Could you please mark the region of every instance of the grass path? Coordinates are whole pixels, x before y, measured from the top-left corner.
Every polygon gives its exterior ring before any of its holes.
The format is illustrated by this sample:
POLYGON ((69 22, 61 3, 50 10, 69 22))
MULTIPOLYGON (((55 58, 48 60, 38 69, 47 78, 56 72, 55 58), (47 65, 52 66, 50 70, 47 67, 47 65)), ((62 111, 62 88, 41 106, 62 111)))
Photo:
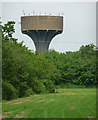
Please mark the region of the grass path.
POLYGON ((36 94, 29 97, 21 98, 19 98, 15 100, 7 101, 3 101, 2 106, 3 118, 95 118, 96 116, 96 89, 59 89, 58 88, 57 93, 47 94, 42 94, 38 95, 36 94))

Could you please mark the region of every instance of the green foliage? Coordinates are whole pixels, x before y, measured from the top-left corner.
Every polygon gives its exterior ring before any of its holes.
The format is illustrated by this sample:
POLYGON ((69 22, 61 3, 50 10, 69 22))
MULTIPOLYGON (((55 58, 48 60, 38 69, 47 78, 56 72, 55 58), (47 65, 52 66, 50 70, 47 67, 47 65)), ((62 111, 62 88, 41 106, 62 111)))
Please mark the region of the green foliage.
POLYGON ((74 86, 87 87, 96 85, 96 52, 94 49, 95 46, 92 44, 84 46, 81 47, 79 51, 73 52, 59 53, 54 50, 50 50, 41 55, 40 56, 36 50, 36 53, 31 52, 27 47, 23 46, 23 42, 19 43, 17 43, 17 39, 13 38, 13 36, 12 36, 15 31, 14 26, 15 22, 11 21, 3 26, 2 27, 2 75, 3 81, 5 88, 3 86, 3 92, 4 96, 3 99, 12 99, 16 97, 30 96, 29 95, 31 94, 38 93, 50 93, 55 92, 55 86, 62 86, 60 85, 72 87, 74 86), (12 96, 10 97, 7 93, 6 88, 9 89, 10 93, 12 92, 12 96), (11 89, 8 88, 11 86, 11 89), (16 93, 16 89, 17 91, 17 96, 16 93))
POLYGON ((59 74, 60 74, 55 66, 48 60, 42 55, 35 54, 33 53, 24 46, 23 47, 23 42, 19 43, 12 41, 13 37, 12 36, 10 37, 8 33, 9 30, 13 31, 14 33, 14 30, 12 22, 7 22, 9 23, 5 25, 6 27, 2 28, 4 29, 3 32, 5 35, 3 38, 2 43, 2 63, 2 67, 3 71, 2 72, 2 77, 4 81, 5 82, 9 82, 16 90, 17 88, 18 96, 20 97, 27 96, 34 93, 38 93, 53 92, 54 90, 54 81, 59 74), (10 26, 12 25, 11 29, 7 30, 8 31, 4 30, 8 27, 6 26, 10 26), (43 79, 47 80, 48 85, 44 84, 45 83, 43 79))
POLYGON ((28 88, 25 92, 25 96, 29 96, 34 94, 34 91, 33 93, 32 88, 28 88))
POLYGON ((82 45, 79 51, 80 53, 85 55, 86 54, 87 55, 88 53, 88 55, 93 53, 94 51, 94 49, 95 45, 91 44, 85 46, 83 45, 82 45))
POLYGON ((46 52, 45 54, 44 52, 44 56, 48 59, 53 62, 53 63, 57 68, 60 73, 61 76, 57 82, 56 80, 56 85, 58 85, 63 84, 67 86, 67 85, 70 86, 68 85, 69 83, 71 88, 72 85, 77 85, 81 87, 81 86, 85 87, 84 86, 88 87, 89 85, 90 87, 96 85, 96 51, 94 50, 95 46, 92 44, 88 44, 90 45, 82 46, 79 51, 75 52, 58 53, 55 51, 53 50, 52 52, 51 50, 46 52))
POLYGON ((12 37, 12 36, 15 31, 14 26, 15 22, 13 21, 9 21, 6 25, 5 23, 3 27, 2 25, 2 38, 5 38, 5 40, 9 40, 13 42, 16 42, 18 40, 12 37))
POLYGON ((96 80, 97 84, 96 86, 97 86, 98 89, 98 49, 96 52, 96 78, 97 82, 96 80))
POLYGON ((35 79, 33 83, 33 90, 37 93, 45 93, 46 91, 45 85, 39 80, 37 79, 35 79))
POLYGON ((2 87, 2 98, 8 100, 17 98, 18 96, 17 90, 16 90, 14 86, 13 88, 13 85, 7 82, 3 82, 2 87))
POLYGON ((42 82, 44 85, 46 89, 46 92, 49 93, 50 92, 51 93, 55 92, 55 86, 53 82, 53 81, 47 79, 43 79, 45 80, 42 80, 42 82))
POLYGON ((18 86, 18 89, 19 97, 28 96, 27 93, 27 92, 29 88, 29 87, 26 82, 20 82, 18 86))

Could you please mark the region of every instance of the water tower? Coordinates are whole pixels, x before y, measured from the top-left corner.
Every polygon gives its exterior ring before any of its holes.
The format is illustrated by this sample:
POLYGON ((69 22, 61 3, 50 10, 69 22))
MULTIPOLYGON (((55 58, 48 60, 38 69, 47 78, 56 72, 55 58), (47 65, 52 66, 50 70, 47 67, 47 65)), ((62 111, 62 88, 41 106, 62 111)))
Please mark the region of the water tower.
POLYGON ((59 34, 61 34, 63 30, 63 17, 61 16, 22 16, 21 19, 21 29, 22 33, 28 35, 34 42, 36 49, 37 51, 38 49, 39 54, 41 54, 45 52, 47 50, 48 50, 50 42, 51 42, 52 38, 59 34))

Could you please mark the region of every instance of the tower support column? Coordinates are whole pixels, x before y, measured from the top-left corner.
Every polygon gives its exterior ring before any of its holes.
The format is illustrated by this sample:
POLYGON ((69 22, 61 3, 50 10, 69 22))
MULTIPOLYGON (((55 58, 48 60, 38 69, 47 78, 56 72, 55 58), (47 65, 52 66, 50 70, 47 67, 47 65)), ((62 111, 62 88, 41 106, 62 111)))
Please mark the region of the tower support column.
POLYGON ((22 33, 28 35, 34 42, 36 49, 37 51, 38 49, 39 54, 41 54, 48 50, 49 46, 50 43, 53 38, 54 37, 58 34, 59 34, 63 31, 55 30, 31 30, 25 31, 27 30, 23 31, 22 32, 22 33))

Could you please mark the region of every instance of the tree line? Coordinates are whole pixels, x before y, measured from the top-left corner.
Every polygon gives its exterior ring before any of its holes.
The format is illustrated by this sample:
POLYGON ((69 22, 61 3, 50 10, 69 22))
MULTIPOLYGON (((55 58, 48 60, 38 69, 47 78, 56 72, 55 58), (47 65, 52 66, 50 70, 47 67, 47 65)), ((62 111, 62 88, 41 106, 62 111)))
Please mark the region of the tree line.
POLYGON ((2 26, 2 73, 2 94, 3 99, 9 100, 10 99, 14 99, 20 97, 28 96, 37 93, 35 94, 46 93, 51 93, 55 92, 55 89, 59 87, 64 87, 68 88, 77 87, 94 87, 96 84, 96 54, 95 45, 91 44, 87 45, 82 45, 78 51, 74 52, 68 51, 70 52, 62 53, 57 52, 54 50, 49 50, 47 51, 43 54, 39 55, 37 50, 35 53, 28 49, 24 44, 23 46, 23 42, 19 43, 18 44, 17 39, 13 38, 13 34, 15 31, 14 26, 15 22, 10 20, 7 24, 1 25, 0 26, 2 26))

